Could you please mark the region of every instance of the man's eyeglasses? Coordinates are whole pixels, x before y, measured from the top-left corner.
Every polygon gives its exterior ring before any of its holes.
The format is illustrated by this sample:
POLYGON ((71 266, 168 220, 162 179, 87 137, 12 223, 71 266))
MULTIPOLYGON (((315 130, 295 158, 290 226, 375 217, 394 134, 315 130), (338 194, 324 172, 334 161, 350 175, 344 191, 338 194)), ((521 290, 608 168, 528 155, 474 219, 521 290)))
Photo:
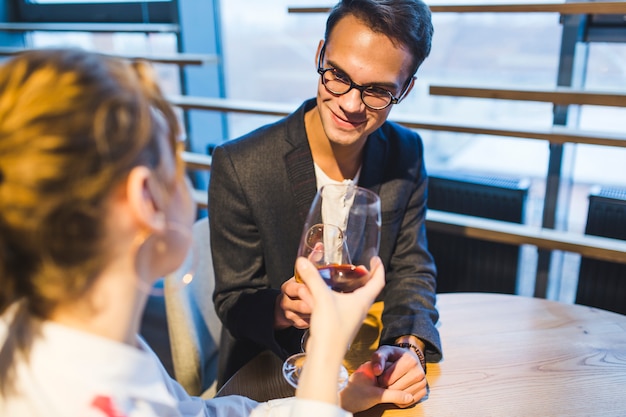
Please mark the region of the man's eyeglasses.
POLYGON ((326 89, 333 94, 338 95, 344 95, 354 88, 360 91, 362 102, 369 108, 375 110, 381 110, 386 108, 392 104, 397 104, 401 99, 412 78, 411 76, 405 84, 399 97, 395 97, 390 91, 381 87, 373 86, 362 86, 355 83, 345 74, 334 68, 322 68, 322 63, 325 50, 325 44, 320 52, 317 70, 321 77, 322 82, 326 89))

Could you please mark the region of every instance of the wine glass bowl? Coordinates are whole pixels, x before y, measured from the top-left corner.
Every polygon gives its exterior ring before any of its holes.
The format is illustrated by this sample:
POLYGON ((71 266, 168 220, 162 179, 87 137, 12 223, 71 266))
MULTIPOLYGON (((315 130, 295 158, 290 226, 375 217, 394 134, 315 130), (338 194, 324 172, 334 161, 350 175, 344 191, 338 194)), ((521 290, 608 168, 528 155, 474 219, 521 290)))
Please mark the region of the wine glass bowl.
POLYGON ((298 256, 306 257, 310 261, 318 268, 332 264, 340 264, 345 262, 349 262, 349 254, 347 249, 343 231, 336 225, 319 223, 311 226, 303 233, 302 240, 299 247, 298 256))
MULTIPOLYGON (((318 270, 321 276, 329 287, 335 291, 342 292, 351 292, 366 283, 370 276, 367 268, 361 265, 357 266, 352 264, 344 233, 337 225, 319 223, 312 226, 303 234, 302 241, 299 249, 298 256, 303 256, 310 260, 318 270)), ((295 276, 297 281, 301 282, 296 270, 295 276)))
POLYGON ((351 292, 368 282, 369 276, 370 264, 373 257, 378 255, 380 240, 381 216, 381 205, 379 196, 370 190, 351 184, 331 184, 323 186, 316 195, 304 225, 317 224, 334 224, 340 228, 344 236, 343 256, 341 262, 328 262, 322 266, 317 265, 321 275, 333 290, 341 292, 351 292))

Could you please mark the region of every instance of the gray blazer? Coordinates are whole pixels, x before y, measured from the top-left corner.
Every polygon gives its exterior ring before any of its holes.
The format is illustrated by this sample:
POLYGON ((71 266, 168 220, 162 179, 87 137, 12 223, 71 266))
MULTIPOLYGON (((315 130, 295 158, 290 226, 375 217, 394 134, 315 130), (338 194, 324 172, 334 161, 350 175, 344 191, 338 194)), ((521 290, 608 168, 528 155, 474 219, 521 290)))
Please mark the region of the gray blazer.
MULTIPOLYGON (((213 154, 209 194, 209 216, 211 231, 211 244, 216 280, 214 299, 217 312, 224 326, 221 339, 218 384, 222 384, 243 365, 261 351, 270 349, 282 358, 299 351, 302 331, 294 328, 278 331, 273 330, 274 305, 282 283, 292 277, 297 249, 305 218, 316 192, 316 182, 313 161, 304 126, 304 114, 316 105, 313 99, 307 101, 291 115, 273 124, 262 127, 240 138, 220 145, 213 154)), ((427 344, 426 355, 429 361, 441 360, 441 345, 436 325, 438 313, 435 307, 436 271, 432 257, 427 249, 425 226, 427 178, 423 160, 423 147, 420 137, 414 132, 391 122, 387 122, 368 137, 358 185, 371 189, 381 197, 382 217, 380 256, 386 268, 386 287, 378 298, 385 301, 381 344, 391 343, 401 335, 414 334, 427 344)))

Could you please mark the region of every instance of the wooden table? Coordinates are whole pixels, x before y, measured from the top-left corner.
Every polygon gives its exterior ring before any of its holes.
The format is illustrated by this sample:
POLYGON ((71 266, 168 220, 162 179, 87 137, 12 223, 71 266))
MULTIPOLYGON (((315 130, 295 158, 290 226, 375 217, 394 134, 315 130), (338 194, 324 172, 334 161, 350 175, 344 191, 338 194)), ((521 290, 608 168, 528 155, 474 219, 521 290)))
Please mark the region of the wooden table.
MULTIPOLYGON (((437 304, 440 312, 440 329, 445 359, 438 364, 428 364, 428 378, 430 389, 429 398, 414 407, 402 410, 384 404, 356 415, 360 417, 383 416, 482 416, 626 416, 626 316, 578 305, 570 305, 541 299, 499 294, 456 293, 439 295, 437 304)), ((220 391, 218 395, 238 393, 262 400, 293 395, 293 389, 283 381, 280 372, 281 360, 269 353, 264 353, 240 370, 220 391)))

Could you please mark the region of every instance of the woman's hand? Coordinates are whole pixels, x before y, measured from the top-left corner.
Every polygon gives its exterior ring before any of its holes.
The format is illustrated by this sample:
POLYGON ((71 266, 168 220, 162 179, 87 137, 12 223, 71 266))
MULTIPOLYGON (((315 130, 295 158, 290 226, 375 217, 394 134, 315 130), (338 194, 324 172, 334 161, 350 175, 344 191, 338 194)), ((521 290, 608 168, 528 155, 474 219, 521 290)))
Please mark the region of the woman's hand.
POLYGON ((381 259, 375 256, 370 266, 372 276, 364 286, 350 293, 341 293, 333 291, 327 286, 311 262, 304 258, 297 258, 296 269, 309 290, 308 294, 303 294, 302 300, 312 307, 310 326, 310 334, 306 347, 307 357, 296 395, 300 397, 334 403, 338 402, 337 384, 340 366, 348 347, 362 324, 369 308, 384 286, 385 280, 384 268, 381 259))

